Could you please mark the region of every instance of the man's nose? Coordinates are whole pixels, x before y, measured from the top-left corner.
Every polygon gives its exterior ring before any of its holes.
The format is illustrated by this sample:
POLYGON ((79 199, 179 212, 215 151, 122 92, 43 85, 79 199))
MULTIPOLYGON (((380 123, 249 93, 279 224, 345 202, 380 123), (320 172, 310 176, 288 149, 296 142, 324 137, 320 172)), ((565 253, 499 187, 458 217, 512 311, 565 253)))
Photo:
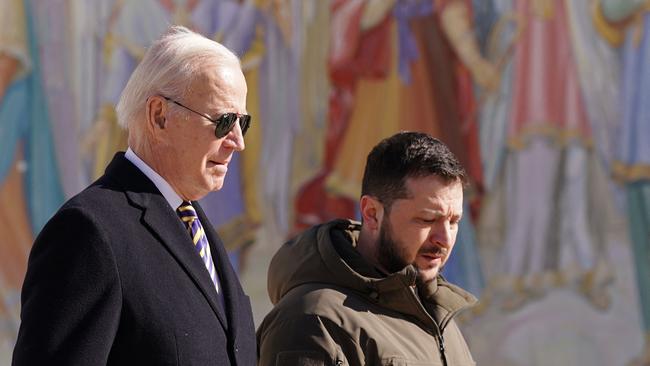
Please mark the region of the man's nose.
POLYGON ((225 141, 228 145, 230 147, 237 151, 241 151, 245 149, 244 137, 238 120, 235 125, 231 131, 226 135, 226 139, 225 141))
POLYGON ((447 248, 449 247, 452 241, 453 229, 450 223, 446 221, 443 221, 434 226, 431 232, 431 236, 430 240, 435 244, 447 248))

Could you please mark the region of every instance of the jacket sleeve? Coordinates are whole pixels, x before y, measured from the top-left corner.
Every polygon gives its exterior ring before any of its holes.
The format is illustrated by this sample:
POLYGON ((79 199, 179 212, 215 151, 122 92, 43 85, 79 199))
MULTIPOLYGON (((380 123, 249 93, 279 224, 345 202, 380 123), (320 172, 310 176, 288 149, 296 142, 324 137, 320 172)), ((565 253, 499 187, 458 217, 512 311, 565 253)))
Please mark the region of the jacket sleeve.
POLYGON ((359 350, 356 342, 345 332, 333 322, 328 319, 309 314, 305 314, 286 319, 279 319, 272 317, 267 317, 261 325, 257 332, 258 342, 258 355, 259 359, 258 366, 286 366, 290 365, 305 366, 355 365, 361 364, 358 358, 359 350))
POLYGON ((21 324, 13 355, 12 365, 64 364, 69 365, 106 365, 119 322, 121 305, 121 289, 115 259, 103 231, 92 217, 75 208, 67 208, 61 210, 50 220, 36 240, 30 254, 27 271, 21 294, 21 324))

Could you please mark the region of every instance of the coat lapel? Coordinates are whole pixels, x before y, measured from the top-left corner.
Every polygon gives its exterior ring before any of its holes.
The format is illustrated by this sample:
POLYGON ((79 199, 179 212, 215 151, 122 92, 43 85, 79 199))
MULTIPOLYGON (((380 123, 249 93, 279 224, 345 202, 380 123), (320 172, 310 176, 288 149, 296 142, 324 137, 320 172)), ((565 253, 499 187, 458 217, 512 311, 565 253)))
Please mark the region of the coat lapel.
POLYGON ((123 153, 118 153, 106 170, 106 175, 111 179, 121 184, 131 204, 143 210, 142 219, 143 223, 157 238, 160 242, 175 259, 193 281, 203 294, 224 328, 228 329, 225 315, 218 302, 216 290, 202 261, 196 251, 189 235, 178 216, 155 186, 141 171, 125 158, 123 153))

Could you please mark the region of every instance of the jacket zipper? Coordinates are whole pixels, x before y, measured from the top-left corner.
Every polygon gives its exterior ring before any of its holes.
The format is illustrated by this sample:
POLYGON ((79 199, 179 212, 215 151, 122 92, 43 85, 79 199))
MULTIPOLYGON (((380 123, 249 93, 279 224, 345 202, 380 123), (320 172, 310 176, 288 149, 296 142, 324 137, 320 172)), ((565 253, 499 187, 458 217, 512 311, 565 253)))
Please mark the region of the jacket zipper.
MULTIPOLYGON (((443 366, 448 366, 445 351, 444 338, 442 334, 442 329, 432 317, 425 311, 423 312, 430 318, 434 325, 435 332, 435 336, 438 342, 440 356, 443 366)), ((415 291, 411 287, 411 295, 419 305, 420 309, 424 310, 425 308, 415 291)))
POLYGON ((439 345, 439 350, 441 359, 443 366, 447 366, 447 362, 446 358, 444 342, 444 338, 441 332, 438 329, 437 337, 439 345))

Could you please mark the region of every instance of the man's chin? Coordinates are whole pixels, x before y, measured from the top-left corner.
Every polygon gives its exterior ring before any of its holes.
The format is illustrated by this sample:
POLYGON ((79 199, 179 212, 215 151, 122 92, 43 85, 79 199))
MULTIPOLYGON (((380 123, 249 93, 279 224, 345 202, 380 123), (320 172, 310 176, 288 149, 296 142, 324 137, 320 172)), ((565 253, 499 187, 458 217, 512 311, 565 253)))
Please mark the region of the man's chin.
POLYGON ((210 177, 210 191, 217 191, 222 189, 224 184, 225 179, 223 178, 226 178, 222 176, 218 177, 213 177, 210 177))
POLYGON ((439 273, 439 268, 432 268, 424 269, 418 268, 418 279, 423 283, 428 283, 432 281, 436 278, 439 273))

